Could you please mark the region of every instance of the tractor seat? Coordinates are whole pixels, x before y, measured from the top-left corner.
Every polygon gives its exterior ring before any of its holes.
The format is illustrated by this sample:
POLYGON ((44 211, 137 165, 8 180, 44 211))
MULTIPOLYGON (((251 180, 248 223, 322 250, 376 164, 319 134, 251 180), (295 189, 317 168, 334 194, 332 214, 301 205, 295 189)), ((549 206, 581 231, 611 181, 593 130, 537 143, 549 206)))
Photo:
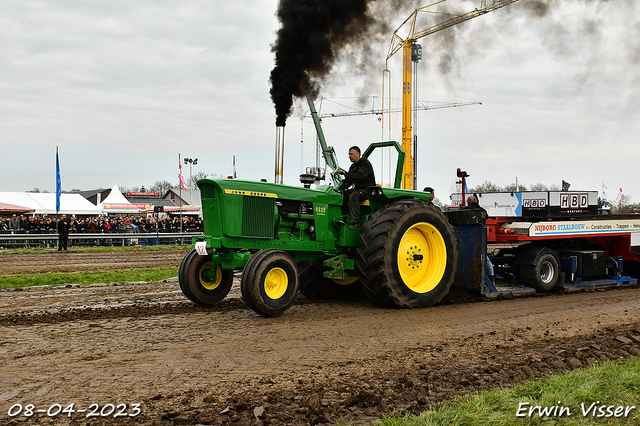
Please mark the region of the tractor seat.
MULTIPOLYGON (((370 204, 368 199, 362 201, 360 201, 360 205, 363 206, 368 206, 372 205, 370 204)), ((345 205, 347 206, 349 205, 349 201, 346 201, 345 205)), ((381 184, 376 183, 376 186, 381 186, 383 185, 379 185, 381 184)))
MULTIPOLYGON (((360 205, 370 206, 370 203, 368 199, 362 201, 361 200, 360 205)), ((379 187, 383 186, 381 184, 376 184, 375 186, 379 187)))
MULTIPOLYGON (((368 199, 364 200, 359 203, 361 206, 370 206, 370 203, 368 199)), ((376 186, 381 187, 379 186, 383 186, 379 184, 376 184, 376 186)), ((349 204, 348 200, 346 204, 349 205, 349 204)))
MULTIPOLYGON (((366 200, 364 200, 359 203, 362 206, 370 206, 370 203, 368 199, 366 200)), ((346 205, 348 205, 351 203, 347 202, 346 205)))

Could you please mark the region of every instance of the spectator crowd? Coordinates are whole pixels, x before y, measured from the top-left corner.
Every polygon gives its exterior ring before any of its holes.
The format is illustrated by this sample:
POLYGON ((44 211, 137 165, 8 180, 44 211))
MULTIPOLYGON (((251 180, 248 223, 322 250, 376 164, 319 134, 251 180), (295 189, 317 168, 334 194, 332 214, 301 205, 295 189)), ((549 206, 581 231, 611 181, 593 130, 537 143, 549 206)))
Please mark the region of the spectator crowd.
MULTIPOLYGON (((159 218, 151 217, 126 216, 122 217, 110 216, 99 216, 78 219, 70 217, 70 233, 145 233, 192 232, 203 232, 203 223, 201 218, 186 216, 182 216, 182 224, 179 216, 172 217, 168 216, 159 218)), ((0 217, 0 233, 56 234, 57 230, 57 221, 55 217, 48 216, 44 217, 18 215, 14 214, 9 217, 0 217)))

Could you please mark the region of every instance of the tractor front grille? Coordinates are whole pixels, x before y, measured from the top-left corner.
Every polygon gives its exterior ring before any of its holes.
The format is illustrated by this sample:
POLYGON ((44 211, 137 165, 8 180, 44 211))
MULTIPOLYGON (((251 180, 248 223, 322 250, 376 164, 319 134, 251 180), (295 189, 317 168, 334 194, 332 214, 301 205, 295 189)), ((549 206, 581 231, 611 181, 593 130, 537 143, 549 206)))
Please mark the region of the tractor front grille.
POLYGON ((243 200, 242 237, 267 238, 274 238, 275 234, 275 199, 262 197, 244 196, 243 200))

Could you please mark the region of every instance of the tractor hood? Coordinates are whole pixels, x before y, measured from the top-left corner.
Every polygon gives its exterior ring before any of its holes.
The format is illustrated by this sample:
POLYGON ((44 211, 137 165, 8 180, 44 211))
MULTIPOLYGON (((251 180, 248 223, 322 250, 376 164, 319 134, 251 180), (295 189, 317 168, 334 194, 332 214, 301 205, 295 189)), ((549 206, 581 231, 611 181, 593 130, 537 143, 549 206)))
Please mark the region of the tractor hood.
POLYGON ((321 185, 314 189, 290 186, 272 183, 233 179, 213 179, 205 178, 198 181, 197 184, 201 191, 202 199, 220 198, 226 196, 243 196, 262 197, 289 200, 295 200, 307 202, 317 202, 338 205, 342 205, 342 194, 337 191, 332 187, 327 185, 321 185))
POLYGON ((206 178, 198 181, 201 193, 205 235, 213 237, 274 239, 278 223, 282 219, 279 214, 279 208, 294 203, 307 203, 322 212, 333 206, 337 208, 342 205, 342 195, 329 186, 321 186, 316 189, 294 187, 271 183, 229 179, 210 179, 206 178))

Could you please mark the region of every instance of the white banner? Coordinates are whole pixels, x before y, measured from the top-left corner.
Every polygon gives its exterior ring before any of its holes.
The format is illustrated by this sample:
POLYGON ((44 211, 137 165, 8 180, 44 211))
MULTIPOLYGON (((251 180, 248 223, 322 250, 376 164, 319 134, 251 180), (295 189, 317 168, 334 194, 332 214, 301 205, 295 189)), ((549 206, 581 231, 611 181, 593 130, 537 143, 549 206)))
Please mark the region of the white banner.
POLYGON ((610 220, 588 221, 575 221, 547 222, 533 223, 529 229, 529 236, 534 237, 545 236, 602 234, 613 233, 627 233, 640 232, 640 218, 637 220, 610 220))

